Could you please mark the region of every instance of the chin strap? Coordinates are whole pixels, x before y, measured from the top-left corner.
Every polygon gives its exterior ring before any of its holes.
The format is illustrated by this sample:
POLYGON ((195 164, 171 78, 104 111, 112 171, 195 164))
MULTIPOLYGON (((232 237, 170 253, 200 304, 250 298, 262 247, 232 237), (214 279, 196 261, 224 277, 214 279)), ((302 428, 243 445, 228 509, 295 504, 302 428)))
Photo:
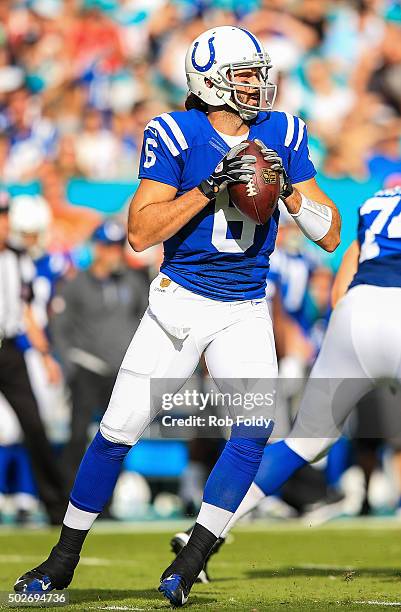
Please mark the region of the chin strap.
POLYGON ((237 108, 238 112, 241 118, 246 121, 250 121, 256 118, 258 114, 259 111, 255 110, 255 111, 247 109, 237 108))
POLYGON ((236 111, 239 115, 244 121, 250 121, 254 119, 255 119, 258 114, 259 111, 255 109, 256 110, 246 109, 238 106, 230 99, 225 102, 225 103, 236 111))

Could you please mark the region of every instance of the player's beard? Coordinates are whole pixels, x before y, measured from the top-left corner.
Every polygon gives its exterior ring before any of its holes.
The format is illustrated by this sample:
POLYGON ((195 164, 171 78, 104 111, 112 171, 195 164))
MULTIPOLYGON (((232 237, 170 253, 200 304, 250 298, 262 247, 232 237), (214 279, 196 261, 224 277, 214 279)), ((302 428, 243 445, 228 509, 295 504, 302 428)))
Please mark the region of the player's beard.
POLYGON ((259 97, 259 89, 252 88, 252 89, 245 88, 237 87, 236 92, 236 100, 233 92, 232 97, 232 102, 236 105, 236 110, 242 121, 248 123, 255 119, 259 111, 260 98, 259 97), (241 105, 247 105, 245 108, 241 105))
POLYGON ((240 116, 239 111, 235 109, 228 105, 226 105, 220 109, 223 114, 225 122, 237 130, 243 125, 248 123, 247 120, 240 116))
POLYGON ((260 103, 260 91, 258 87, 254 87, 238 86, 236 89, 236 94, 238 101, 242 104, 258 107, 260 103))

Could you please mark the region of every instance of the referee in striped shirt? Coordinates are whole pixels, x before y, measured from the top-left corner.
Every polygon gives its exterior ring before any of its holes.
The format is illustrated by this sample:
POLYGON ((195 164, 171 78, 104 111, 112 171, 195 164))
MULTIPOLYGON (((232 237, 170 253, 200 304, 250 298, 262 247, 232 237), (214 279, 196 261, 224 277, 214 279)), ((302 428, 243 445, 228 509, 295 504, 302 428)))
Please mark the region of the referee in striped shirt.
POLYGON ((0 191, 0 390, 16 413, 25 436, 25 444, 29 452, 40 498, 44 502, 51 524, 61 524, 67 504, 67 499, 63 479, 56 463, 54 454, 45 433, 30 383, 23 354, 17 347, 15 340, 18 334, 27 329, 30 341, 42 354, 50 378, 55 375, 54 361, 50 355, 47 339, 43 331, 36 324, 31 312, 32 284, 34 273, 33 263, 27 255, 11 247, 7 241, 9 230, 8 214, 9 210, 9 195, 0 191))

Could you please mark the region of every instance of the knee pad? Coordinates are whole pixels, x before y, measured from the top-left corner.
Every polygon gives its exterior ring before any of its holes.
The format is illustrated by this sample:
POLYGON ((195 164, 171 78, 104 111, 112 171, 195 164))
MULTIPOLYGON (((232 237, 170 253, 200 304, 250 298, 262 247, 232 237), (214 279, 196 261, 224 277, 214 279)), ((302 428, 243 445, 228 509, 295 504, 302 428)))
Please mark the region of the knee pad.
POLYGON ((150 424, 154 417, 153 410, 151 406, 150 399, 151 392, 150 385, 150 376, 145 375, 120 368, 110 400, 108 407, 104 415, 100 425, 100 430, 103 436, 111 442, 132 445, 136 444, 146 427, 150 424))

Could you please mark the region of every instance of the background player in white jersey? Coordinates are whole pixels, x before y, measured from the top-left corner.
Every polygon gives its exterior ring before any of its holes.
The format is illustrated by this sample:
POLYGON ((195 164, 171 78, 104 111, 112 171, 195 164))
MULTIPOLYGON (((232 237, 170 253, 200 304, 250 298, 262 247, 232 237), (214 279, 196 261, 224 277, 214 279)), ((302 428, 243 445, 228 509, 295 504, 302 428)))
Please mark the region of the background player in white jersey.
MULTIPOLYGON (((137 252, 164 241, 165 255, 160 274, 151 285, 148 309, 124 357, 109 405, 96 436, 83 458, 72 492, 59 541, 46 561, 20 578, 15 585, 16 590, 47 590, 66 587, 71 581, 85 537, 113 491, 123 459, 161 408, 161 395, 151 398, 151 379, 164 379, 164 392, 175 393, 193 372, 203 352, 210 372, 224 391, 224 380, 254 378, 276 379, 277 367, 272 327, 264 296, 270 255, 274 248, 279 214, 278 209, 267 224, 259 227, 236 210, 228 196, 227 185, 238 182, 248 183, 254 172, 255 157, 246 154, 247 145, 241 141, 258 139, 264 143, 263 155, 281 175, 281 194, 286 206, 306 235, 328 251, 334 250, 339 242, 340 217, 335 206, 316 184, 314 167, 309 158, 305 123, 291 115, 271 111, 276 87, 267 80, 271 61, 257 39, 250 32, 235 27, 225 26, 206 31, 191 44, 186 57, 186 70, 189 89, 188 112, 166 113, 150 121, 145 130, 139 175, 141 182, 130 206, 128 229, 130 243, 137 252)), ((251 433, 241 426, 233 427, 230 438, 208 479, 199 516, 187 545, 169 568, 163 574, 160 589, 173 605, 182 605, 207 556, 244 496, 256 474, 273 424, 268 419, 265 424, 251 433)))
MULTIPOLYGON (((399 315, 401 307, 401 187, 380 191, 363 203, 359 210, 358 239, 351 244, 344 256, 333 287, 333 302, 334 308, 323 344, 308 381, 293 428, 286 439, 266 447, 263 459, 254 482, 230 522, 222 533, 223 538, 241 517, 254 508, 267 496, 277 492, 296 470, 324 455, 341 435, 342 427, 356 403, 382 379, 395 379, 401 381, 401 329, 399 323, 399 315)), ((365 433, 375 438, 376 431, 365 433)))

